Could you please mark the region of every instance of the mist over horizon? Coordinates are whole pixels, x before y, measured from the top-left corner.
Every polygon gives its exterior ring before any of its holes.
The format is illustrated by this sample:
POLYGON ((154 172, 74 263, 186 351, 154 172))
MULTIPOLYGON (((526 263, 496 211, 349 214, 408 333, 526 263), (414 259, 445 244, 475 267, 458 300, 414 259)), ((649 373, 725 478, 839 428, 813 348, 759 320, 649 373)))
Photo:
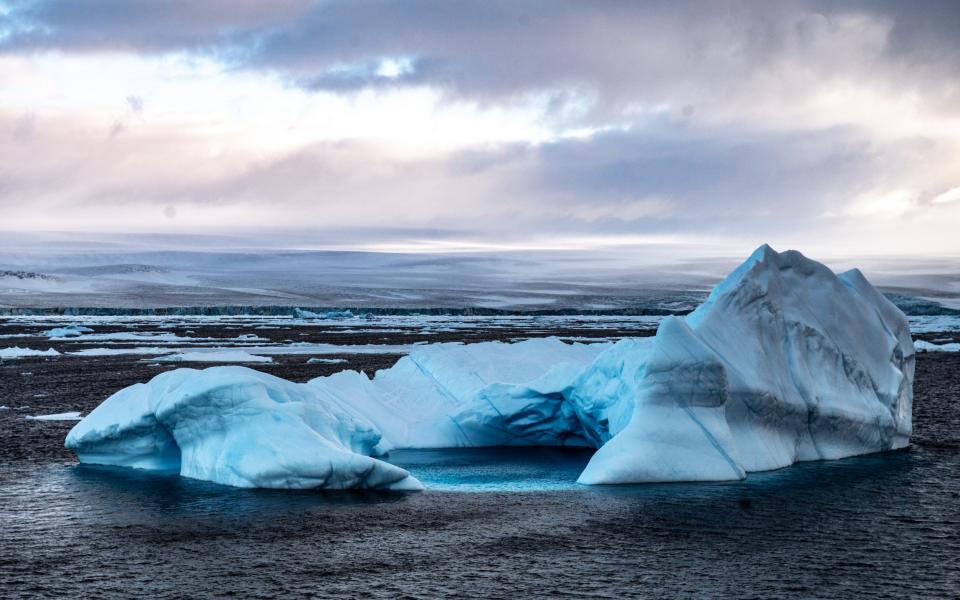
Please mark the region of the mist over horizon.
MULTIPOLYGON (((126 308, 196 306, 304 306, 394 308, 488 308, 518 310, 690 310, 702 300, 708 291, 755 249, 736 254, 734 247, 682 244, 609 245, 590 248, 514 248, 477 245, 441 248, 430 244, 398 246, 391 251, 355 247, 348 241, 324 244, 316 234, 274 236, 153 234, 19 234, 0 240, 0 307, 30 309, 65 307, 126 308)), ((837 273, 858 267, 885 292, 960 309, 960 273, 953 257, 917 256, 860 256, 821 260, 837 273)))

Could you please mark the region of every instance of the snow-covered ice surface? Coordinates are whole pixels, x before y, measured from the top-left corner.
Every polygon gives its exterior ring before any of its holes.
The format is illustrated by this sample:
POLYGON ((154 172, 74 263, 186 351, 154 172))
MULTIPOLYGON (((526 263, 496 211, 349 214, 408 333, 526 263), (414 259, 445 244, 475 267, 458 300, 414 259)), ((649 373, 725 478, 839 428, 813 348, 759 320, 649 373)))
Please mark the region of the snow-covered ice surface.
POLYGON ((11 347, 0 349, 0 359, 11 359, 24 357, 47 356, 58 356, 61 354, 56 350, 52 348, 44 351, 29 348, 11 347))
POLYGON ((297 384, 239 367, 176 370, 116 393, 73 429, 65 442, 83 462, 178 470, 183 475, 241 487, 416 488, 420 485, 404 471, 375 458, 393 449, 521 445, 598 447, 578 481, 589 484, 671 481, 717 481, 743 478, 747 472, 775 469, 801 461, 838 458, 905 447, 910 439, 914 350, 906 317, 854 270, 839 275, 794 251, 779 254, 764 245, 713 290, 706 302, 686 318, 664 318, 654 338, 628 338, 613 344, 570 344, 553 337, 515 343, 433 344, 410 347, 410 354, 372 378, 351 370, 297 384))

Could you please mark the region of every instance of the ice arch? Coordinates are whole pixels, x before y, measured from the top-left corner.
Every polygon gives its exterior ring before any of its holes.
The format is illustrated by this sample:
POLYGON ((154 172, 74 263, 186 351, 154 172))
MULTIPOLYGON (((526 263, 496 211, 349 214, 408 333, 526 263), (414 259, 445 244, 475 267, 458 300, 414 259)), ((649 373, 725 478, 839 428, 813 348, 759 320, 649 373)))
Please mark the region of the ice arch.
POLYGON ((906 318, 855 270, 839 275, 794 251, 779 253, 764 245, 715 288, 706 302, 686 318, 665 318, 654 338, 624 340, 615 344, 567 344, 552 338, 515 343, 441 344, 423 346, 373 378, 350 370, 299 385, 242 367, 173 370, 111 396, 70 432, 65 443, 85 462, 155 469, 177 469, 185 476, 245 487, 418 489, 420 485, 409 473, 381 459, 390 449, 509 445, 573 445, 599 448, 578 480, 585 484, 737 479, 749 472, 783 467, 798 461, 838 458, 905 447, 910 437, 914 351, 906 318))

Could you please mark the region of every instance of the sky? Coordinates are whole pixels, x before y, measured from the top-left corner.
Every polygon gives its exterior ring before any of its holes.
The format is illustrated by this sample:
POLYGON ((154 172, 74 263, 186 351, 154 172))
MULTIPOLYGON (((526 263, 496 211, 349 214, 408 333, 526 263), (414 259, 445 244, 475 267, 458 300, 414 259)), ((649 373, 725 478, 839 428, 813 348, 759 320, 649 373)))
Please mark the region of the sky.
POLYGON ((418 251, 596 249, 664 246, 745 254, 764 241, 814 255, 960 256, 960 3, 951 0, 623 2, 509 1, 459 2, 178 0, 0 1, 0 236, 40 231, 95 234, 235 235, 270 246, 418 251))

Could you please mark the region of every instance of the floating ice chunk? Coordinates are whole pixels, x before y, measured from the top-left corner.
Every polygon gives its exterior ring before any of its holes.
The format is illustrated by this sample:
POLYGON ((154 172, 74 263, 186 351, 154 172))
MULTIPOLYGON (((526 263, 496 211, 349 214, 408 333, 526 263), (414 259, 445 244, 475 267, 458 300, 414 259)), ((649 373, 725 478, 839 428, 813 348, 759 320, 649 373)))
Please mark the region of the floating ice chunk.
POLYGON ((77 337, 87 333, 92 333, 94 330, 88 327, 75 325, 72 325, 63 327, 50 329, 42 334, 50 338, 60 338, 77 337))
POLYGON ((928 333, 951 332, 956 332, 960 331, 960 316, 950 315, 920 315, 916 316, 908 316, 912 333, 928 333))
POLYGON ((52 348, 45 351, 37 350, 28 348, 12 347, 7 347, 9 348, 0 349, 0 359, 11 359, 25 357, 54 356, 59 356, 60 352, 52 348))
POLYGON ((25 416, 24 418, 28 420, 47 421, 78 421, 82 419, 80 412, 66 412, 62 413, 32 416, 25 416))
POLYGON ((318 358, 314 357, 307 360, 305 364, 344 364, 348 362, 346 359, 338 358, 318 358))
POLYGON ((209 351, 199 350, 198 351, 177 353, 161 356, 151 360, 155 362, 196 362, 215 363, 219 362, 234 363, 272 363, 272 358, 268 356, 263 356, 252 354, 242 350, 213 350, 209 351))
MULTIPOLYGON (((54 339, 72 338, 72 341, 125 342, 143 342, 166 343, 182 342, 191 341, 211 340, 214 338, 196 338, 180 336, 171 332, 118 332, 90 333, 78 331, 68 335, 59 337, 51 335, 50 337, 54 339)), ((50 332, 59 331, 55 329, 50 332)))
POLYGON ((960 352, 960 343, 955 342, 942 344, 936 344, 921 340, 914 342, 915 347, 918 352, 960 352))
POLYGON ((79 350, 67 352, 68 355, 85 356, 108 356, 127 355, 131 354, 136 355, 161 355, 176 352, 176 348, 150 347, 126 347, 122 348, 86 348, 79 350))
POLYGON ((255 334, 242 334, 233 339, 237 341, 254 342, 260 342, 267 341, 269 339, 258 336, 255 334))
POLYGON ((319 313, 295 307, 294 312, 295 317, 301 319, 347 319, 352 318, 355 316, 353 312, 348 310, 336 310, 319 313))

